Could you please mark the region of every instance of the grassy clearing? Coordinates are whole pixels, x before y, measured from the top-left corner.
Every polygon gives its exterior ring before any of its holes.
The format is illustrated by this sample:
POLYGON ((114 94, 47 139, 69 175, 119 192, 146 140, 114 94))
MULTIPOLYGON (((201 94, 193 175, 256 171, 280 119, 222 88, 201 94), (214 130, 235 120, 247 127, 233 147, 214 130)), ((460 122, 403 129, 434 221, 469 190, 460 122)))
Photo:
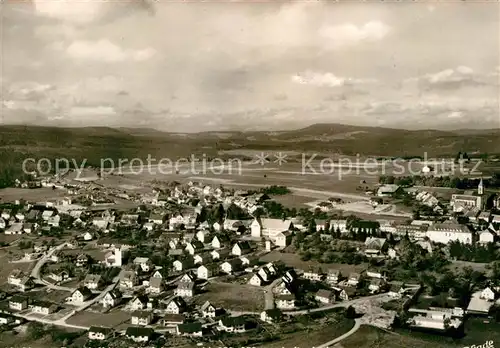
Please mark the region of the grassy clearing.
POLYGON ((83 326, 97 326, 116 327, 125 322, 130 321, 130 313, 118 310, 117 310, 106 313, 95 313, 86 311, 80 312, 73 316, 68 319, 67 322, 69 324, 83 326))
POLYGON ((206 288, 206 292, 196 296, 195 302, 201 304, 208 300, 215 305, 223 308, 227 310, 238 311, 243 311, 258 312, 263 310, 264 306, 264 294, 263 290, 257 287, 248 286, 244 286, 237 284, 210 283, 206 288))
POLYGON ((332 269, 336 269, 340 270, 343 274, 347 275, 352 272, 356 272, 359 273, 367 268, 368 264, 352 265, 335 263, 331 264, 325 263, 320 263, 316 261, 302 261, 299 255, 295 253, 281 253, 278 251, 274 251, 261 257, 259 261, 267 262, 271 262, 280 260, 289 266, 299 269, 306 270, 312 267, 320 267, 324 270, 332 269))

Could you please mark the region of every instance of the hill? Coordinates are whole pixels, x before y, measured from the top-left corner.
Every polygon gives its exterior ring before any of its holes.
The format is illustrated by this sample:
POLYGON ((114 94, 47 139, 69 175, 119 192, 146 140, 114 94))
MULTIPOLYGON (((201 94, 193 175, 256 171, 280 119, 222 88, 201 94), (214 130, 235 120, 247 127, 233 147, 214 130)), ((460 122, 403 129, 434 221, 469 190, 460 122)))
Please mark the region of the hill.
POLYGON ((167 157, 173 160, 182 157, 199 156, 203 154, 209 158, 220 154, 221 150, 245 149, 252 150, 301 151, 353 155, 357 154, 379 156, 423 156, 425 151, 430 156, 455 156, 458 152, 500 154, 499 130, 470 131, 464 130, 455 131, 421 130, 414 131, 376 127, 364 127, 336 124, 315 124, 305 128, 288 131, 237 131, 186 133, 173 133, 163 132, 153 129, 115 128, 99 127, 65 128, 5 125, 0 127, 0 173, 11 178, 19 173, 23 159, 30 157, 54 159, 60 157, 81 161, 86 158, 88 165, 99 165, 101 158, 124 159, 140 158, 145 159, 150 155, 153 159, 167 157))

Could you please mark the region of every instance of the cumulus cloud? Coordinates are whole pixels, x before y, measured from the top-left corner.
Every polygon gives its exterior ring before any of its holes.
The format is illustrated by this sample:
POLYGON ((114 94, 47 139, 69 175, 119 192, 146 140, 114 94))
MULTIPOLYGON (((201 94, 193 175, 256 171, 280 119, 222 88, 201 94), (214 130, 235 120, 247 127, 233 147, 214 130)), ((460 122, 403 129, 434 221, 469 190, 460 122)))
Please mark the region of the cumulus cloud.
POLYGON ((138 50, 124 49, 105 39, 103 39, 96 41, 76 41, 70 44, 66 49, 66 54, 75 59, 108 62, 117 62, 129 60, 136 61, 144 61, 154 56, 156 52, 153 48, 147 48, 138 50))

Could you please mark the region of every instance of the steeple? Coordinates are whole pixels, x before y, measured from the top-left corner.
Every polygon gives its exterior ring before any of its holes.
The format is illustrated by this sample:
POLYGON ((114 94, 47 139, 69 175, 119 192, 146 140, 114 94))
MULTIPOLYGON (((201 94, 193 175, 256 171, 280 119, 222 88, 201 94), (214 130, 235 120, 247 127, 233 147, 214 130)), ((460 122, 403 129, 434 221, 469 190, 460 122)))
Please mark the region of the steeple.
POLYGON ((481 178, 479 183, 478 186, 478 193, 479 195, 483 195, 484 193, 484 188, 483 179, 481 178))

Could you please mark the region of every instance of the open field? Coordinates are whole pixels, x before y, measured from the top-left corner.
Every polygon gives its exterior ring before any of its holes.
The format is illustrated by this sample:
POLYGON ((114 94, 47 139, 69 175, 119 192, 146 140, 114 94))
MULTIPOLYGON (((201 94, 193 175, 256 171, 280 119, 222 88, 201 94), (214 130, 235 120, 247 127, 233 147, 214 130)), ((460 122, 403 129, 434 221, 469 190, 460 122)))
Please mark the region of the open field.
POLYGON ((377 328, 363 325, 359 330, 349 337, 334 346, 336 348, 377 348, 381 347, 388 348, 420 348, 424 347, 428 348, 432 348, 455 347, 455 345, 447 345, 442 343, 432 342, 428 342, 424 340, 403 335, 387 332, 377 328))
POLYGON ((262 289, 257 287, 247 286, 243 286, 238 284, 220 283, 209 283, 205 289, 207 292, 201 294, 196 296, 195 303, 202 304, 208 300, 217 307, 221 307, 227 310, 242 312, 250 311, 251 312, 261 312, 264 308, 264 293, 262 289))
POLYGON ((303 270, 306 270, 310 267, 320 267, 324 270, 333 269, 339 269, 342 273, 347 275, 352 272, 361 272, 369 266, 367 264, 353 265, 342 264, 334 263, 335 264, 320 263, 316 261, 302 261, 299 255, 294 253, 281 253, 278 251, 274 251, 261 257, 259 261, 268 262, 277 261, 279 260, 283 262, 288 266, 303 270))
POLYGON ((27 200, 31 202, 42 202, 46 200, 56 199, 67 195, 63 190, 48 188, 29 189, 17 188, 6 188, 0 190, 0 201, 10 202, 19 199, 23 199, 27 200))
POLYGON ((98 326, 115 327, 119 326, 124 323, 130 321, 130 313, 125 312, 120 310, 115 310, 105 313, 97 313, 85 311, 80 312, 69 318, 66 323, 80 326, 98 326))
POLYGON ((258 345, 258 347, 273 348, 308 348, 318 346, 338 337, 347 332, 354 326, 354 321, 343 318, 340 321, 333 324, 325 324, 317 327, 313 327, 308 330, 303 330, 289 334, 281 335, 280 340, 278 341, 258 345))
POLYGON ((0 284, 6 283, 9 275, 14 269, 19 269, 25 273, 29 273, 34 266, 36 262, 18 263, 9 263, 10 258, 11 256, 0 251, 2 254, 0 257, 0 284))

